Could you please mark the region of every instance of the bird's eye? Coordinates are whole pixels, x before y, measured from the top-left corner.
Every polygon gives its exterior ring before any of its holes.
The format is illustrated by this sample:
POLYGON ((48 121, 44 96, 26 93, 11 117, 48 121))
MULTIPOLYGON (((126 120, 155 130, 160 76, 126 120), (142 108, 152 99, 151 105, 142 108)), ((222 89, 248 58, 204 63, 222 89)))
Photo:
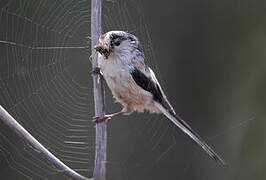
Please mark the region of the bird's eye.
POLYGON ((117 38, 113 40, 113 44, 116 46, 119 46, 121 42, 122 41, 118 38, 117 38))

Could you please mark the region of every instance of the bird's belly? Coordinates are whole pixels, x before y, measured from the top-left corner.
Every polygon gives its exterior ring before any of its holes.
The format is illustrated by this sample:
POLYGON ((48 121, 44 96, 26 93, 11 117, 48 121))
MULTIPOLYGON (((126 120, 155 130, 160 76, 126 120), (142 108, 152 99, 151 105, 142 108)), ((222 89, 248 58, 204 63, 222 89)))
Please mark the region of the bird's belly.
POLYGON ((130 66, 128 65, 123 65, 118 61, 105 60, 101 62, 101 66, 102 72, 107 84, 116 100, 122 104, 122 105, 131 110, 136 110, 141 112, 145 110, 146 109, 152 112, 159 112, 159 110, 154 106, 153 99, 153 95, 136 84, 130 73, 130 66))
POLYGON ((108 85, 111 90, 113 95, 116 99, 119 102, 125 106, 129 107, 127 108, 132 108, 132 110, 142 111, 145 109, 150 109, 148 108, 152 101, 152 94, 144 90, 136 84, 130 74, 125 71, 120 70, 118 73, 114 73, 111 75, 104 74, 104 76, 108 85))

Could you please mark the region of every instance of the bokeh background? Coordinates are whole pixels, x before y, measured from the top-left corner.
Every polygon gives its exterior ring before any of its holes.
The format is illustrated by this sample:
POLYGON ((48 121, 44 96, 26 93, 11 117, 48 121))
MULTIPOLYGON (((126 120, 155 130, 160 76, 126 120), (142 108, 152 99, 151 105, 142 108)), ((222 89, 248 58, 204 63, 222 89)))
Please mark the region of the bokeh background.
MULTIPOLYGON (((108 150, 107 173, 108 180, 173 180, 177 179, 218 180, 262 180, 266 178, 266 120, 266 95, 266 44, 265 1, 238 0, 228 1, 194 0, 166 1, 134 1, 110 0, 103 3, 103 32, 116 29, 130 32, 138 36, 144 46, 147 62, 155 71, 171 103, 176 110, 228 163, 228 167, 224 168, 217 165, 192 141, 163 116, 145 113, 116 118, 108 123, 108 150)), ((0 0, 0 103, 27 129, 50 150, 68 165, 87 177, 92 176, 94 159, 94 125, 91 121, 93 110, 92 79, 90 75, 90 43, 90 1, 82 0, 78 1, 64 0, 60 1, 0 0)), ((54 169, 31 147, 23 141, 0 121, 0 179, 67 179, 54 169)), ((105 85, 106 113, 120 110, 121 106, 113 101, 110 91, 105 85)))

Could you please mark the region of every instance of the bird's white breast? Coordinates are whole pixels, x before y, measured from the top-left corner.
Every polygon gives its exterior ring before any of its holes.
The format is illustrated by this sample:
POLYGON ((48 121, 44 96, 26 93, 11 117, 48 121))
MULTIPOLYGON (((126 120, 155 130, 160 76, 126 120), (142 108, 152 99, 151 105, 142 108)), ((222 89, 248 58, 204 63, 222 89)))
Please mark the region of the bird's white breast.
POLYGON ((108 85, 111 90, 120 90, 120 91, 128 89, 128 83, 132 83, 132 80, 130 72, 130 66, 122 63, 122 61, 110 59, 112 60, 107 59, 109 60, 103 60, 100 65, 101 65, 101 69, 104 77, 108 85))

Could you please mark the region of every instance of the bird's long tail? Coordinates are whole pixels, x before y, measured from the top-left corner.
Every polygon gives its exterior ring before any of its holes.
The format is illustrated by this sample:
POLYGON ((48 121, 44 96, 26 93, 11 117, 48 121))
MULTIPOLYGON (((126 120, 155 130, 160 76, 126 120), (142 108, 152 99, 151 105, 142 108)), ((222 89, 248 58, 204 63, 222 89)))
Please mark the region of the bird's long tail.
POLYGON ((206 151, 208 155, 218 163, 224 166, 226 164, 223 159, 218 156, 207 144, 192 128, 182 119, 177 115, 169 111, 165 108, 159 103, 155 102, 155 104, 168 119, 169 119, 185 133, 189 136, 200 146, 206 151))

